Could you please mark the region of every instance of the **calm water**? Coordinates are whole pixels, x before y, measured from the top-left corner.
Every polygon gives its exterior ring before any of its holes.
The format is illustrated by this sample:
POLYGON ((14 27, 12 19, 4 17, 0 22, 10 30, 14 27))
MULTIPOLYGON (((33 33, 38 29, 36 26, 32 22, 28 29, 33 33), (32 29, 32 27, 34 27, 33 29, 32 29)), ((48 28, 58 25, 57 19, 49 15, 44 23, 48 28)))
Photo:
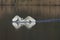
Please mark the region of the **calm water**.
POLYGON ((0 40, 59 40, 60 38, 60 22, 56 22, 44 23, 38 23, 33 27, 30 29, 28 29, 24 26, 23 26, 19 29, 17 30, 12 26, 11 21, 12 23, 12 18, 17 15, 21 16, 19 17, 27 18, 25 17, 30 16, 36 19, 36 20, 41 19, 51 19, 56 18, 54 19, 59 18, 60 18, 60 10, 59 12, 60 8, 59 4, 60 6, 60 1, 58 0, 59 1, 55 0, 51 1, 53 0, 49 0, 41 1, 43 0, 35 1, 33 0, 31 3, 31 1, 26 3, 26 1, 22 1, 20 0, 16 2, 15 0, 11 0, 7 1, 9 0, 3 2, 3 1, 0 0, 0 40), (3 4, 3 5, 2 6, 2 4, 3 4))

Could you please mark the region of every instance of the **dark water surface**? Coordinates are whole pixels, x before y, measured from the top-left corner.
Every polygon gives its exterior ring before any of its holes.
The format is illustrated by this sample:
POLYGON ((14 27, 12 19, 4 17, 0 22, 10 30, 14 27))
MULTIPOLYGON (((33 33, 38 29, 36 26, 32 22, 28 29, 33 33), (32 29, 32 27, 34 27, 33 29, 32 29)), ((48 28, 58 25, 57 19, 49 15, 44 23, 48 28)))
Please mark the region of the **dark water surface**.
POLYGON ((20 17, 27 18, 25 17, 30 16, 36 19, 36 20, 41 19, 51 19, 55 18, 53 19, 60 18, 60 0, 27 0, 29 1, 25 0, 21 1, 23 0, 0 0, 0 40, 59 40, 60 38, 60 22, 56 22, 44 23, 36 23, 36 25, 30 29, 28 29, 24 26, 23 26, 19 29, 17 30, 12 26, 11 21, 12 23, 12 19, 15 15, 19 15, 20 17))

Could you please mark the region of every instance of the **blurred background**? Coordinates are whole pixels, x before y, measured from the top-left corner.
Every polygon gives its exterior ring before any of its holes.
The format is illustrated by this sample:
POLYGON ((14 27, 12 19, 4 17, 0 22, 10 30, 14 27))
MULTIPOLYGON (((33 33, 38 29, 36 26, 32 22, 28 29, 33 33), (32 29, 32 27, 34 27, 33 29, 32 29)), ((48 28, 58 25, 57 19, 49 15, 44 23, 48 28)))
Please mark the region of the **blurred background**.
POLYGON ((16 15, 20 15, 18 16, 25 18, 28 16, 30 16, 36 19, 37 20, 42 19, 40 20, 49 19, 59 19, 60 17, 60 0, 0 0, 0 40, 59 40, 60 38, 60 23, 58 22, 42 23, 36 23, 36 25, 30 29, 25 28, 25 26, 24 26, 17 30, 13 27, 11 23, 12 21, 11 22, 12 18, 16 15))

